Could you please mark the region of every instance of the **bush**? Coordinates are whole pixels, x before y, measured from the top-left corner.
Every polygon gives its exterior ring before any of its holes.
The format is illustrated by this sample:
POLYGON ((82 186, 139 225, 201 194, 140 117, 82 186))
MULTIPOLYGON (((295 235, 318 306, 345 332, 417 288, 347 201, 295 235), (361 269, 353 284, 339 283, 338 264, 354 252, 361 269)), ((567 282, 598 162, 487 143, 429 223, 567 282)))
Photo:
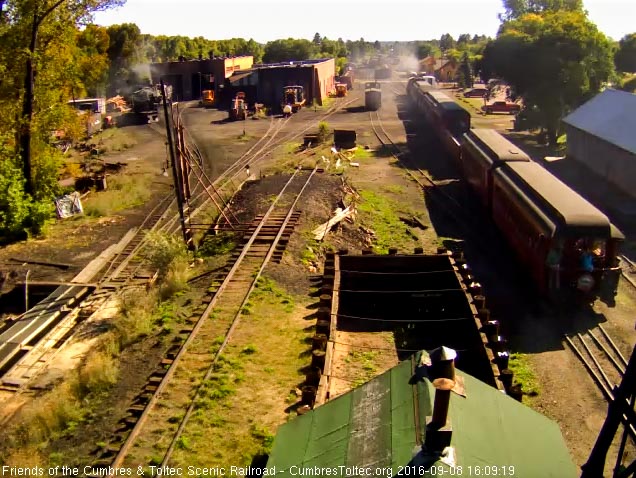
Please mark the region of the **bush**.
POLYGON ((103 351, 97 351, 89 355, 84 364, 80 369, 78 374, 77 391, 76 393, 79 398, 83 398, 91 393, 99 393, 108 389, 117 382, 119 374, 119 368, 117 363, 113 356, 103 351))
POLYGON ((149 232, 146 236, 147 244, 143 251, 143 256, 154 269, 158 270, 163 279, 169 271, 171 265, 174 261, 181 260, 187 260, 187 250, 181 239, 169 235, 156 232, 149 232))
POLYGON ((327 138, 328 137, 330 132, 329 128, 329 124, 325 121, 320 121, 318 125, 318 139, 320 142, 324 142, 327 138))
POLYGON ((40 234, 44 225, 51 217, 54 210, 53 199, 60 191, 57 179, 58 156, 47 147, 34 148, 34 156, 38 156, 33 166, 35 198, 25 193, 25 182, 21 166, 21 160, 15 153, 13 141, 9 135, 0 135, 0 237, 5 241, 25 238, 26 233, 40 234))

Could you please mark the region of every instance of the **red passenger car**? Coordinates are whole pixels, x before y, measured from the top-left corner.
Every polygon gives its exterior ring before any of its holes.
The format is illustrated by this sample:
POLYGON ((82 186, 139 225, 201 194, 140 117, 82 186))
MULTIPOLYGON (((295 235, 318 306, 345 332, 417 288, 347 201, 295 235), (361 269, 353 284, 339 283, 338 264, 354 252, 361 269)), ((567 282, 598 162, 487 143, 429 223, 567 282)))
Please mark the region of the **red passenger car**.
POLYGON ((491 208, 492 184, 492 175, 494 170, 506 162, 515 161, 527 162, 532 161, 527 154, 494 130, 490 129, 472 129, 462 136, 461 143, 462 150, 460 166, 465 180, 477 194, 484 207, 490 212, 491 208))
POLYGON ((533 162, 507 162, 493 171, 492 199, 492 217, 516 253, 519 259, 527 268, 540 291, 552 297, 569 298, 574 291, 579 296, 592 301, 598 296, 610 302, 616 293, 620 273, 617 256, 618 247, 625 237, 613 226, 605 215, 540 165, 533 162))

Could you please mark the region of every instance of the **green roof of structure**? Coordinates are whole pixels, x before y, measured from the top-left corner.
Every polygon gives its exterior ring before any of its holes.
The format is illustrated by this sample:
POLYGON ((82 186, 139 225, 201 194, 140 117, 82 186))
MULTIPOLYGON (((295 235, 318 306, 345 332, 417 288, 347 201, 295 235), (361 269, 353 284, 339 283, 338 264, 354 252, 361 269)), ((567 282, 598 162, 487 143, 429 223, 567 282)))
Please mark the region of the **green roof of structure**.
MULTIPOLYGON (((426 417, 431 415, 435 390, 427 378, 410 385, 418 357, 402 362, 397 366, 367 383, 281 426, 277 433, 267 467, 275 467, 276 476, 299 476, 304 468, 315 474, 337 476, 364 476, 355 467, 370 470, 372 476, 395 476, 401 466, 422 462, 421 444, 425 441, 426 417)), ((409 476, 441 476, 444 469, 447 476, 513 476, 517 478, 566 478, 579 476, 571 459, 557 424, 549 419, 469 375, 458 371, 464 382, 465 397, 452 392, 449 412, 456 469, 454 475, 449 465, 436 458, 425 460, 425 469, 434 464, 435 470, 409 476)))

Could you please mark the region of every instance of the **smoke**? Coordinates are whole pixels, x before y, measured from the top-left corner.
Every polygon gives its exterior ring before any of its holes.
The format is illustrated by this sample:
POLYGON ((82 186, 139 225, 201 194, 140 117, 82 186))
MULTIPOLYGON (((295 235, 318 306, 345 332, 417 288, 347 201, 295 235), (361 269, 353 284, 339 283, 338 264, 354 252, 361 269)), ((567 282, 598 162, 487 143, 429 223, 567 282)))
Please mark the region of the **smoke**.
POLYGON ((400 56, 400 63, 399 67, 401 70, 417 72, 420 70, 419 61, 415 55, 408 56, 400 56))
POLYGON ((140 64, 134 65, 130 68, 135 74, 140 81, 146 83, 150 84, 151 74, 150 68, 150 64, 140 64))

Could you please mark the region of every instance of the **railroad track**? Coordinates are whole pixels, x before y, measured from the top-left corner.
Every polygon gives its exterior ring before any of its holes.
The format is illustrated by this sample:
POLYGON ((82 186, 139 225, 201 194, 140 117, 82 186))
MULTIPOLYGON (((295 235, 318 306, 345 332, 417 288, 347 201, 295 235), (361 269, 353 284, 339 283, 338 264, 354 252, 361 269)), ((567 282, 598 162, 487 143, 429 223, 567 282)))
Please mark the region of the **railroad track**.
POLYGON ((636 289, 636 281, 635 277, 636 271, 636 263, 635 263, 627 257, 625 255, 621 255, 620 258, 621 274, 626 281, 633 287, 636 289))
MULTIPOLYGON (((143 262, 139 255, 147 243, 147 233, 153 231, 176 233, 179 229, 179 217, 174 196, 172 192, 160 199, 125 245, 105 267, 105 271, 93 291, 74 286, 72 293, 64 293, 52 303, 46 305, 45 314, 51 315, 53 319, 42 318, 46 327, 38 329, 39 342, 29 345, 29 351, 14 364, 4 371, 0 379, 0 385, 3 390, 16 394, 22 393, 46 365, 72 336, 72 329, 109 303, 111 298, 125 287, 138 284, 138 280, 146 281, 152 278, 153 271, 143 271, 143 262), (8 381, 3 385, 2 379, 6 377, 8 381)), ((281 145, 301 135, 319 121, 323 120, 351 102, 337 102, 324 114, 318 118, 310 121, 299 131, 291 132, 281 138, 276 138, 292 117, 285 119, 271 119, 269 127, 265 134, 230 166, 221 176, 210 182, 211 186, 204 187, 201 180, 193 188, 193 203, 199 203, 198 207, 190 212, 190 218, 209 206, 215 194, 225 206, 226 200, 216 188, 221 182, 224 186, 233 185, 233 181, 241 174, 244 166, 271 153, 281 145)), ((202 156, 193 138, 188 135, 188 142, 198 158, 202 156)), ((237 188, 226 187, 224 193, 229 197, 237 188)), ((181 121, 185 108, 174 111, 181 121)), ((156 124, 151 124, 151 129, 159 134, 156 124)), ((23 346, 11 352, 15 355, 17 350, 22 353, 23 346)), ((38 317, 43 313, 38 310, 38 317)))
MULTIPOLYGON (((280 147, 288 142, 296 139, 305 133, 319 122, 324 120, 334 114, 341 109, 357 100, 353 99, 346 101, 337 101, 323 114, 316 118, 309 120, 300 128, 280 135, 284 128, 295 116, 293 115, 285 119, 281 118, 273 119, 267 132, 247 151, 240 157, 224 172, 212 181, 207 189, 214 189, 225 202, 240 188, 245 179, 244 170, 245 166, 254 164, 270 155, 280 147), (235 184, 236 180, 240 184, 235 184)), ((194 196, 191 201, 190 217, 194 218, 211 205, 210 191, 203 190, 194 196)), ((174 233, 178 228, 177 217, 162 228, 163 231, 174 233)))
POLYGON ((409 175, 424 191, 428 191, 432 199, 438 202, 440 206, 453 221, 464 230, 465 235, 472 238, 476 245, 486 254, 496 258, 491 246, 497 239, 492 235, 492 231, 484 231, 483 224, 476 219, 454 196, 445 192, 435 180, 415 163, 409 156, 408 152, 403 151, 392 139, 390 135, 385 129, 378 111, 371 111, 368 116, 375 136, 382 145, 391 149, 391 156, 405 166, 405 170, 409 175))
MULTIPOLYGON (((597 327, 575 335, 565 335, 564 338, 574 353, 584 366, 590 376, 599 388, 605 399, 609 402, 615 401, 614 394, 615 390, 621 382, 627 366, 627 361, 603 326, 600 323, 597 327)), ((636 424, 629 423, 626 415, 622 419, 632 440, 636 443, 636 424)), ((632 400, 632 409, 634 404, 632 400)))
POLYGON ((216 288, 199 317, 190 318, 192 327, 179 343, 173 344, 160 366, 150 377, 146 386, 131 405, 112 439, 96 458, 94 468, 118 467, 133 464, 137 466, 147 455, 144 446, 152 446, 152 455, 156 455, 160 447, 155 438, 160 434, 164 435, 175 416, 182 416, 177 429, 168 445, 161 450, 164 465, 169 462, 179 439, 186 430, 193 417, 197 399, 205 387, 234 331, 241 326, 240 318, 261 274, 269 262, 279 254, 284 243, 288 239, 299 216, 299 212, 295 209, 299 199, 315 173, 316 169, 305 175, 297 169, 264 215, 258 217, 244 237, 244 244, 233 265, 222 280, 213 280, 211 287, 216 288))

